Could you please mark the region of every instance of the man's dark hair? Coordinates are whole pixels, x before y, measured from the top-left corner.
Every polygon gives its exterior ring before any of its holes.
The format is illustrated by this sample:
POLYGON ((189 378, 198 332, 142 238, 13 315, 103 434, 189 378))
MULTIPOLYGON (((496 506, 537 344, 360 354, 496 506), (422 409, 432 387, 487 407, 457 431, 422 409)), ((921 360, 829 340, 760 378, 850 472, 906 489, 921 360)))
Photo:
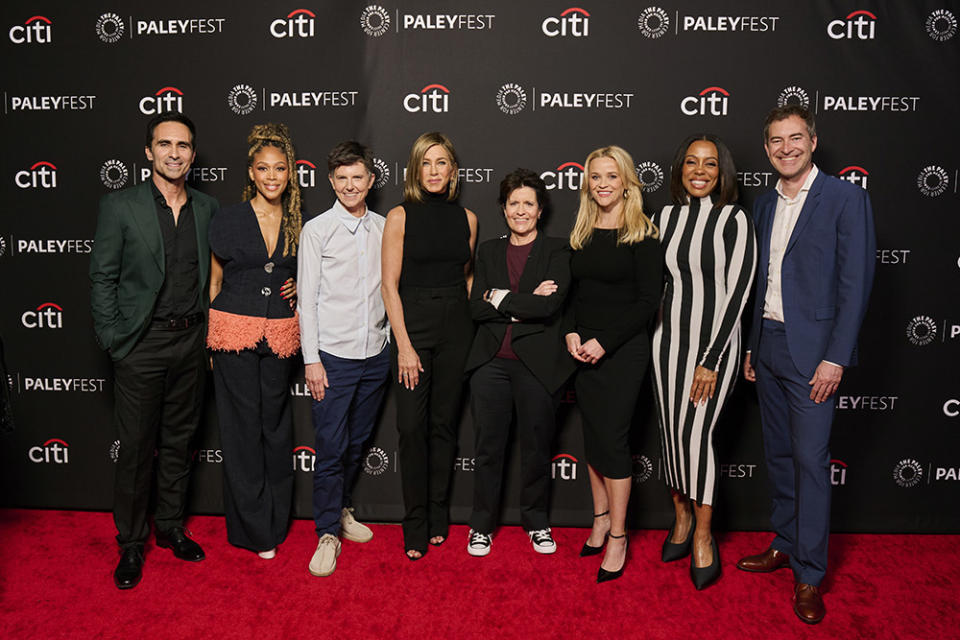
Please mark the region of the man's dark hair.
POLYGON ((371 150, 366 146, 354 140, 350 140, 342 142, 334 147, 330 152, 327 159, 328 167, 328 173, 331 174, 339 167, 352 165, 358 162, 362 162, 370 174, 375 174, 373 159, 371 150))
POLYGON ((544 182, 539 175, 530 170, 522 168, 517 168, 505 176, 501 182, 499 191, 498 202, 503 209, 509 197, 514 190, 525 187, 529 187, 535 191, 538 206, 546 213, 549 208, 549 196, 544 182))
POLYGON ((177 122, 182 124, 187 127, 191 135, 191 145, 196 149, 196 131, 195 126, 189 118, 180 112, 174 111, 166 111, 154 116, 147 124, 145 146, 149 148, 152 144, 155 127, 165 122, 177 122))
POLYGON ((673 202, 680 205, 687 204, 689 197, 682 183, 683 163, 686 157, 689 146, 695 141, 705 141, 714 144, 718 153, 718 165, 719 173, 717 185, 711 195, 715 206, 723 206, 735 202, 738 197, 737 173, 731 153, 727 147, 716 135, 705 133, 692 135, 685 139, 677 149, 671 167, 670 191, 673 202))
POLYGON ((816 137, 816 125, 814 115, 806 108, 798 104, 789 104, 772 109, 768 114, 765 120, 763 130, 763 142, 766 146, 770 128, 773 123, 781 121, 793 116, 801 118, 804 122, 811 140, 816 137))

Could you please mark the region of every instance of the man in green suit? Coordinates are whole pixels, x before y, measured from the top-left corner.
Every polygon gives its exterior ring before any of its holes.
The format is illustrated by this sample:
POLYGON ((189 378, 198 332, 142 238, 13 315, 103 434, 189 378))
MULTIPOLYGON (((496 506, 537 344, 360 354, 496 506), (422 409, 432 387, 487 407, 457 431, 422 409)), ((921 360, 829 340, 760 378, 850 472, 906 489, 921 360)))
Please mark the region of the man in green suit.
POLYGON ((195 157, 195 129, 191 120, 177 112, 164 112, 148 122, 145 152, 154 172, 151 181, 105 196, 101 201, 90 267, 92 313, 97 340, 115 362, 115 412, 120 444, 115 476, 114 515, 122 557, 113 576, 118 589, 131 589, 141 580, 145 542, 150 530, 147 511, 154 458, 156 453, 157 501, 154 519, 158 547, 171 548, 178 559, 201 561, 205 556, 199 545, 188 537, 182 525, 190 464, 189 445, 199 423, 205 374, 205 324, 210 257, 207 235, 208 224, 218 207, 216 200, 185 185, 186 176, 195 157))

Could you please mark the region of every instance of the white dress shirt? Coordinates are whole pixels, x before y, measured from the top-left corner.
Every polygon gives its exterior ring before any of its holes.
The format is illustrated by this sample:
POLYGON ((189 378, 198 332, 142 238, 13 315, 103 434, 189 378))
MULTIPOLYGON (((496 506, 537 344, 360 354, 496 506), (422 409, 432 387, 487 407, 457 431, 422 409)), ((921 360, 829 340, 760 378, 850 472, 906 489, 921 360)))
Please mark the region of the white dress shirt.
POLYGON ((775 188, 778 196, 771 237, 767 284, 763 312, 763 318, 784 322, 781 275, 784 254, 810 188, 819 172, 818 168, 814 165, 795 198, 791 199, 784 194, 779 179, 775 188))
POLYGON ((320 362, 320 351, 346 359, 365 359, 379 354, 388 342, 389 326, 381 294, 381 244, 385 218, 369 209, 359 218, 350 214, 338 200, 329 210, 306 223, 302 229, 298 254, 298 301, 303 359, 305 364, 320 362))

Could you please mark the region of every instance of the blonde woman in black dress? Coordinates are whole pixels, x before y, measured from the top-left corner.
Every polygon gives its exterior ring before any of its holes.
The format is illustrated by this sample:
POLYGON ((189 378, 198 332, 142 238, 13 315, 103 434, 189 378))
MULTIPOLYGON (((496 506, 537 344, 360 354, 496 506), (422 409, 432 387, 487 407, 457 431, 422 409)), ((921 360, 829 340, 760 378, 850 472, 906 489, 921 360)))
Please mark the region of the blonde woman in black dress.
POLYGON ((598 583, 622 576, 628 544, 625 521, 631 486, 632 464, 629 439, 633 413, 650 355, 647 327, 660 302, 662 282, 662 258, 657 229, 642 211, 641 189, 630 154, 618 146, 608 146, 593 151, 587 158, 576 223, 571 233, 573 294, 563 322, 567 351, 580 364, 574 385, 581 414, 594 510, 593 527, 580 556, 601 554, 606 542, 606 551, 598 573, 598 583))
POLYGON ((740 317, 749 293, 756 263, 755 235, 750 216, 734 202, 737 197, 736 170, 729 149, 714 135, 701 134, 686 139, 678 149, 672 167, 671 194, 675 204, 666 206, 657 218, 665 254, 666 282, 660 323, 653 334, 653 368, 666 479, 675 507, 675 522, 663 545, 662 558, 665 563, 691 555, 690 574, 696 589, 703 589, 721 574, 718 547, 710 531, 716 491, 717 465, 712 436, 717 420, 736 378, 740 351, 740 317))

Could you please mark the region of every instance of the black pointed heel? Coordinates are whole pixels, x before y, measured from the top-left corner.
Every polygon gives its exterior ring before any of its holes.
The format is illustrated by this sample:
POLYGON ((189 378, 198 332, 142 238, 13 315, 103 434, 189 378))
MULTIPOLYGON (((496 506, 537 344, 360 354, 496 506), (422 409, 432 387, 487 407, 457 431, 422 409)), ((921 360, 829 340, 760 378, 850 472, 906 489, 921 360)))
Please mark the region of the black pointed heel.
MULTIPOLYGON (((583 557, 593 556, 601 553, 604 547, 603 545, 596 547, 590 545, 585 542, 583 545, 579 555, 583 557)), ((599 514, 594 514, 593 517, 595 519, 609 514, 609 509, 599 514)))
POLYGON ((721 573, 721 565, 718 546, 715 537, 711 536, 711 542, 713 557, 711 565, 701 568, 695 566, 693 554, 691 556, 690 576, 693 583, 697 590, 702 590, 718 579, 721 573))
MULTIPOLYGON (((625 552, 623 564, 619 570, 613 571, 608 571, 600 567, 598 571, 597 580, 597 584, 616 579, 622 576, 628 559, 627 555, 629 547, 629 538, 627 538, 625 542, 625 552)), ((612 539, 620 539, 626 537, 626 532, 619 536, 608 533, 607 536, 612 539)))
POLYGON ((693 535, 696 525, 696 520, 694 516, 687 538, 683 542, 677 543, 673 543, 670 541, 673 535, 676 525, 676 520, 672 525, 663 544, 661 557, 663 562, 672 562, 683 558, 690 554, 692 545, 693 535))

